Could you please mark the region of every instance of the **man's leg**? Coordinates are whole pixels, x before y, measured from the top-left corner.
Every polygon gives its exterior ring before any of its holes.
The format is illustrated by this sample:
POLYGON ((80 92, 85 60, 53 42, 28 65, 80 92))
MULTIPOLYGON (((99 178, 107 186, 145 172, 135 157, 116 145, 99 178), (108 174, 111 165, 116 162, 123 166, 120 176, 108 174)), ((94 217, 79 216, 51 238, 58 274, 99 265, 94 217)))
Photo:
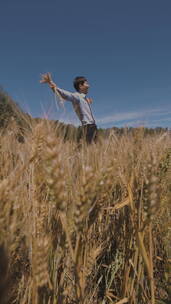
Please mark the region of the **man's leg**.
POLYGON ((83 135, 87 143, 90 144, 93 142, 96 142, 97 138, 97 127, 94 123, 94 125, 87 125, 83 127, 83 135))

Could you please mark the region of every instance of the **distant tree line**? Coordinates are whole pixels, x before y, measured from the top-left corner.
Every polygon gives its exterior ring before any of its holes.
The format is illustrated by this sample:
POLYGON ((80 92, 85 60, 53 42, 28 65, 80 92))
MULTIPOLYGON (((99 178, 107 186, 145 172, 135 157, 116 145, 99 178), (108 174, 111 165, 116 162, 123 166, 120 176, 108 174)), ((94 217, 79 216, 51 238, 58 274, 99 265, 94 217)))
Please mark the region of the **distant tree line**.
MULTIPOLYGON (((18 127, 18 135, 21 139, 24 135, 24 131, 28 129, 33 122, 38 123, 43 119, 41 118, 32 118, 29 114, 25 113, 17 103, 0 87, 0 129, 5 130, 12 121, 15 121, 18 127)), ((79 141, 82 135, 81 127, 76 127, 71 124, 65 124, 54 119, 53 123, 56 128, 56 133, 64 138, 64 140, 70 140, 79 141)), ((121 128, 114 127, 106 129, 98 128, 98 136, 102 138, 106 138, 112 134, 112 133, 116 135, 120 136, 124 134, 134 134, 141 128, 125 127, 121 128)), ((154 128, 150 128, 142 127, 144 136, 148 135, 161 134, 170 130, 167 128, 158 127, 154 128)))

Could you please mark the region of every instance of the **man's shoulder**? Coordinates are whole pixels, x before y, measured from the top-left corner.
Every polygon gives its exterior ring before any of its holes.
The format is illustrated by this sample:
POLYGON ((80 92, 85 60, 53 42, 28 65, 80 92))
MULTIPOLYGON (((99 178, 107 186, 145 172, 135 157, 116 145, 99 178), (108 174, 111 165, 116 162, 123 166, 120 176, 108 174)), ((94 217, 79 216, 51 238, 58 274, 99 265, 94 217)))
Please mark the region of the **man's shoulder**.
POLYGON ((76 91, 74 93, 73 91, 73 95, 77 98, 75 99, 81 99, 82 97, 81 93, 80 93, 76 91))
POLYGON ((81 93, 80 93, 76 91, 73 93, 73 94, 77 96, 81 97, 81 93))

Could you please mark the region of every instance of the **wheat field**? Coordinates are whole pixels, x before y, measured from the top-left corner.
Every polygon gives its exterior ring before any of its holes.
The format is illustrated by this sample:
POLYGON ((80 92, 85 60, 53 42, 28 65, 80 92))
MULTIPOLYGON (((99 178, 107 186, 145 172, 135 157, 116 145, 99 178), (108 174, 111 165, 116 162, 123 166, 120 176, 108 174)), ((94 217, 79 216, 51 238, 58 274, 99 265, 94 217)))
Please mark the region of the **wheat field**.
POLYGON ((141 304, 168 303, 171 299, 171 277, 170 272, 171 252, 170 243, 171 213, 171 138, 169 132, 145 137, 143 128, 139 128, 130 134, 126 133, 118 137, 113 131, 107 139, 99 139, 98 143, 87 146, 83 141, 80 145, 72 141, 64 141, 57 133, 57 127, 47 120, 41 122, 32 124, 24 136, 25 140, 21 143, 17 138, 17 126, 14 121, 9 125, 5 132, 1 132, 0 143, 0 195, 1 199, 0 230, 0 303, 19 304, 141 304))

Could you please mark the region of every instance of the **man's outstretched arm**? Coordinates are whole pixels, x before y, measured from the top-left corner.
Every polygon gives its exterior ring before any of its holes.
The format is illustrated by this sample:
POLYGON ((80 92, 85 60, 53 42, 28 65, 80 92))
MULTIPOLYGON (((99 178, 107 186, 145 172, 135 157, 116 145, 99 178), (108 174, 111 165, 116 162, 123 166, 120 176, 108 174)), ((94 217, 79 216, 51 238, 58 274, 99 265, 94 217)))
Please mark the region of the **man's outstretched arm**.
POLYGON ((67 91, 59 88, 57 86, 52 80, 51 74, 49 73, 42 75, 42 80, 41 78, 40 83, 47 83, 53 91, 55 93, 58 95, 59 94, 63 99, 73 102, 71 101, 75 101, 79 102, 79 97, 78 97, 73 93, 67 91))

